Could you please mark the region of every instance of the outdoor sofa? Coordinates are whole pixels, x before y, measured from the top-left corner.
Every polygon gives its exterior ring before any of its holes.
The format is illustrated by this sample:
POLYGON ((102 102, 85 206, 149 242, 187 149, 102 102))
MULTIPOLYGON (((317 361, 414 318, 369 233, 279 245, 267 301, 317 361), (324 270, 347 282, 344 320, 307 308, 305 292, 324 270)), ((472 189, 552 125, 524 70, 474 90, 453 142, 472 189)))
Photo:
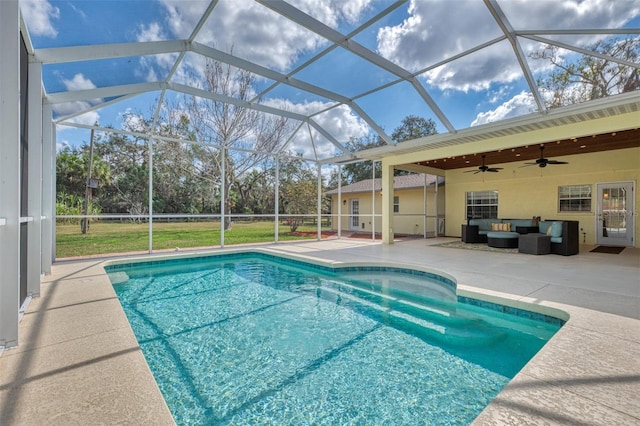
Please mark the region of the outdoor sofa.
POLYGON ((469 219, 467 224, 462 224, 462 241, 468 243, 487 243, 487 233, 504 232, 522 234, 538 233, 542 235, 548 235, 550 238, 550 253, 567 256, 579 253, 579 221, 553 220, 549 220, 539 221, 537 225, 533 225, 533 219, 504 219, 494 218, 492 219, 469 219))

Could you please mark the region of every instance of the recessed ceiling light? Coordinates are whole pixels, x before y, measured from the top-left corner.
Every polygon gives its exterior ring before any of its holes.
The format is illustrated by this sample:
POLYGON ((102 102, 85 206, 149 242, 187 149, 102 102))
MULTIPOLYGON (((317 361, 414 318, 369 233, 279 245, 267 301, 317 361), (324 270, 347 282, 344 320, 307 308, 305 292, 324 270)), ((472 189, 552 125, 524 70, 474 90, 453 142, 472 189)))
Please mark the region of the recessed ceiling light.
POLYGON ((581 145, 580 148, 583 149, 581 148, 586 148, 586 145, 581 145))
POLYGON ((522 154, 518 153, 517 152, 516 157, 518 157, 522 154))

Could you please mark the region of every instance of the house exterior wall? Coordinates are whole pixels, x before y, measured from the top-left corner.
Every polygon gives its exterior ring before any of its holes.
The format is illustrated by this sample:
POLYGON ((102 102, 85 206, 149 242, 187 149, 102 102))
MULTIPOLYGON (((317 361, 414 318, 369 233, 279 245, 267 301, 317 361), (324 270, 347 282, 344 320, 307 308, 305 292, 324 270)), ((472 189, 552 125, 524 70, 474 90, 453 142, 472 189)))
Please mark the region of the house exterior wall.
MULTIPOLYGON (((394 191, 394 196, 399 197, 399 212, 394 214, 393 227, 395 234, 412 235, 424 235, 425 226, 424 213, 424 189, 419 187, 414 189, 402 189, 394 191)), ((341 223, 341 231, 352 232, 350 209, 352 199, 359 199, 359 222, 358 231, 370 233, 375 225, 375 233, 381 232, 382 221, 381 217, 382 207, 382 197, 380 192, 375 192, 375 201, 372 202, 372 192, 365 192, 342 194, 341 223), (375 217, 372 217, 372 204, 375 204, 375 217)), ((436 227, 435 194, 433 186, 427 189, 427 218, 426 224, 427 236, 432 236, 435 232, 436 227)), ((338 230, 338 195, 332 195, 332 210, 331 223, 334 230, 338 230)), ((438 214, 443 217, 445 213, 445 191, 443 185, 438 189, 438 214)))
MULTIPOLYGON (((545 168, 532 167, 524 167, 519 163, 508 163, 496 165, 505 169, 499 173, 467 174, 464 169, 448 171, 446 175, 447 188, 446 197, 446 234, 452 236, 461 236, 461 224, 466 223, 465 206, 466 192, 471 191, 498 190, 498 216, 502 218, 530 218, 535 215, 545 219, 576 220, 580 222, 581 244, 595 244, 596 230, 596 183, 631 181, 636 182, 636 193, 640 176, 640 148, 626 149, 553 158, 569 162, 567 165, 550 165, 545 168), (558 187, 566 185, 588 185, 592 185, 592 212, 558 212, 558 187)), ((640 237, 640 224, 636 219, 634 241, 636 248, 640 237)), ((640 211, 640 197, 635 195, 635 212, 640 211)))

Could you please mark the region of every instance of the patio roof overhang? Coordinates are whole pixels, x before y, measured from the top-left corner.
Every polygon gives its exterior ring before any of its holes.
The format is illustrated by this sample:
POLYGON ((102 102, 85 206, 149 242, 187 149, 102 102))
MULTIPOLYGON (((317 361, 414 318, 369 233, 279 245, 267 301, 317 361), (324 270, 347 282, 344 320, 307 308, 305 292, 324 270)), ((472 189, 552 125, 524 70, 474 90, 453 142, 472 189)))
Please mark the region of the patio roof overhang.
POLYGON ((435 135, 400 143, 394 146, 384 146, 333 159, 337 164, 361 160, 380 161, 394 156, 392 163, 408 170, 436 173, 440 171, 479 166, 481 162, 481 154, 486 154, 486 161, 492 164, 531 160, 540 157, 540 145, 545 145, 545 156, 553 157, 596 152, 640 146, 640 96, 636 93, 628 93, 553 110, 543 115, 535 114, 469 128, 453 133, 435 135))

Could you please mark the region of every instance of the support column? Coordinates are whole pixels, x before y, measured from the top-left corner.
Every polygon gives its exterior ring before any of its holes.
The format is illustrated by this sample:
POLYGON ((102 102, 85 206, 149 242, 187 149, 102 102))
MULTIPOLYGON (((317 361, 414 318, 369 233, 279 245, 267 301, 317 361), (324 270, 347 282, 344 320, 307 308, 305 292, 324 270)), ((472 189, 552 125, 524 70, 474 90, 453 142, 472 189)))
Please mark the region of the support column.
POLYGON ((41 201, 42 205, 41 234, 41 271, 45 274, 51 274, 51 266, 54 259, 55 211, 55 185, 56 187, 55 159, 56 149, 55 126, 52 122, 52 108, 50 104, 43 105, 42 120, 43 124, 42 129, 42 194, 41 201))
POLYGON ((225 191, 226 173, 226 147, 222 145, 220 154, 221 156, 221 191, 220 189, 221 197, 221 212, 220 217, 221 221, 220 238, 220 244, 221 248, 224 248, 225 240, 225 199, 226 195, 225 191))
POLYGON ((394 198, 393 181, 394 167, 385 163, 384 159, 382 162, 382 188, 381 186, 382 194, 382 240, 383 244, 393 244, 394 239, 393 224, 393 202, 394 198))
POLYGON ((28 79, 28 135, 29 141, 28 162, 29 166, 28 183, 28 216, 33 218, 29 225, 27 248, 28 252, 27 263, 27 295, 33 297, 39 296, 40 292, 42 244, 42 190, 43 186, 42 171, 43 159, 42 154, 43 150, 42 135, 42 65, 38 63, 30 63, 28 79))
POLYGON ((279 171, 280 163, 279 156, 276 156, 275 161, 275 179, 274 198, 275 196, 274 205, 275 214, 274 235, 274 239, 275 243, 279 243, 279 171))
POLYGON ((148 142, 148 208, 148 251, 150 254, 153 253, 153 147, 154 139, 149 137, 148 142))
POLYGON ((341 177, 342 169, 342 165, 338 165, 338 199, 337 214, 338 212, 337 221, 337 228, 338 226, 337 232, 338 238, 341 238, 342 216, 342 181, 341 177))
POLYGON ((322 166, 319 162, 317 165, 317 174, 318 172, 317 181, 317 239, 320 240, 322 239, 321 231, 322 219, 322 166))
POLYGON ((371 210, 372 240, 376 241, 375 240, 375 206, 376 208, 375 199, 375 173, 376 161, 372 160, 372 173, 371 204, 371 210))
POLYGON ((427 215, 428 213, 427 208, 427 204, 428 190, 427 192, 428 184, 428 180, 427 182, 428 177, 427 174, 423 174, 423 238, 427 239, 427 215))
POLYGON ((0 123, 2 130, 0 134, 0 226, 0 295, 0 346, 11 347, 18 345, 19 280, 20 226, 19 222, 20 212, 20 151, 19 112, 20 108, 19 93, 19 17, 17 0, 0 1, 0 76, 0 123))

